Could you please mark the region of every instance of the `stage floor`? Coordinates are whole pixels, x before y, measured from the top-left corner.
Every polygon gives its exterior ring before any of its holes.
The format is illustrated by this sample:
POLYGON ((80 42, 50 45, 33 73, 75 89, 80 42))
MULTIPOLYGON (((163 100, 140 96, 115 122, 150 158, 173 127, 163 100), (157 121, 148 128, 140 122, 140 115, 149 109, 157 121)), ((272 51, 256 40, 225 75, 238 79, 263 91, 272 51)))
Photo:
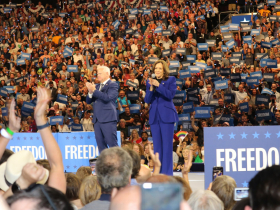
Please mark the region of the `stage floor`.
MULTIPOLYGON (((204 190, 205 189, 204 186, 204 173, 202 172, 193 172, 189 173, 189 180, 192 191, 200 190, 204 190)), ((178 176, 182 176, 181 172, 174 172, 173 175, 178 176)))

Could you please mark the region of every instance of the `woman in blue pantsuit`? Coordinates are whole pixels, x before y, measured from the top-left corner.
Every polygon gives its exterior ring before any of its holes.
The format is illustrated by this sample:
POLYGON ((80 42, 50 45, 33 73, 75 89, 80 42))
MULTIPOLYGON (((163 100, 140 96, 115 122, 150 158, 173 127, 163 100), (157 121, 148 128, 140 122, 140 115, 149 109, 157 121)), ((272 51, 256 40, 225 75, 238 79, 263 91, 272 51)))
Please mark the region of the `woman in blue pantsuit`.
POLYGON ((155 75, 155 79, 150 78, 147 83, 145 101, 146 103, 150 103, 149 122, 152 134, 154 147, 154 152, 159 154, 159 158, 162 164, 161 169, 161 173, 169 175, 173 175, 173 143, 174 123, 178 121, 178 116, 174 105, 172 100, 176 92, 176 78, 172 76, 169 76, 169 69, 165 61, 159 59, 153 66, 153 71, 155 75))

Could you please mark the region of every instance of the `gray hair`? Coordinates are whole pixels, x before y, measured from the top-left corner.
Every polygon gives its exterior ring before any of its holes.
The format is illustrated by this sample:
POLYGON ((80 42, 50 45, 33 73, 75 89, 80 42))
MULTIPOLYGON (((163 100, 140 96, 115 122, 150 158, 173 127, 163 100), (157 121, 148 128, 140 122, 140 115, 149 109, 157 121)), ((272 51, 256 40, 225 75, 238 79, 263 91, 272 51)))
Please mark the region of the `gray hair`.
POLYGON ((222 202, 217 196, 216 194, 209 190, 198 190, 194 192, 193 192, 190 197, 188 201, 189 204, 192 209, 193 210, 224 210, 224 206, 222 202))
POLYGON ((132 159, 128 153, 123 149, 119 147, 114 147, 107 149, 103 150, 97 160, 96 165, 96 170, 97 178, 99 183, 102 188, 102 192, 105 193, 110 193, 114 187, 119 189, 119 188, 127 186, 129 183, 130 178, 132 173, 132 159))
POLYGON ((110 76, 110 69, 106 66, 99 66, 98 65, 97 70, 101 69, 105 72, 107 72, 110 76))

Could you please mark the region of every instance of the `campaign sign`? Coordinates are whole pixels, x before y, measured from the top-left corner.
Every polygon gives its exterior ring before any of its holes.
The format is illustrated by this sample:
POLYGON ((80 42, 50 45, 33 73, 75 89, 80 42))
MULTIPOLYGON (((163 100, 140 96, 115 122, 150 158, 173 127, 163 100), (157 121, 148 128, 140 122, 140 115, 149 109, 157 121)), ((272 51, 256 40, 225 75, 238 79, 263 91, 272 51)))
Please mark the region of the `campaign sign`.
POLYGON ((266 66, 269 68, 277 68, 277 60, 268 59, 266 63, 266 66))
POLYGON ((241 76, 241 80, 242 82, 246 82, 246 80, 248 76, 248 74, 244 74, 242 73, 240 74, 241 76))
POLYGON ((127 93, 127 99, 130 100, 138 100, 139 98, 139 91, 130 91, 128 92, 127 93))
POLYGON ((141 127, 139 126, 129 126, 128 129, 128 136, 132 136, 131 135, 134 129, 135 130, 137 131, 140 136, 141 134, 141 127))
POLYGON ((210 107, 195 107, 195 118, 210 118, 211 116, 210 111, 210 107))
POLYGON ((177 67, 175 68, 180 67, 179 61, 170 61, 170 63, 169 67, 172 68, 177 67))
POLYGON ((130 111, 132 114, 139 114, 140 113, 141 105, 137 104, 131 104, 129 105, 130 111))
POLYGON ((229 60, 230 64, 240 64, 241 58, 239 57, 230 57, 229 60))
POLYGON ((22 52, 20 56, 21 60, 22 59, 30 60, 31 58, 31 54, 29 53, 24 53, 22 52))
POLYGON ((190 63, 195 63, 196 59, 196 55, 187 55, 187 61, 192 62, 190 63))
POLYGON ((224 69, 220 69, 220 72, 221 76, 229 76, 231 73, 231 69, 230 68, 226 68, 224 69))
POLYGON ((222 33, 223 40, 226 41, 231 40, 233 38, 233 34, 231 33, 222 33))
POLYGON ((245 103, 240 103, 239 106, 241 112, 248 112, 249 110, 249 106, 248 102, 243 102, 245 103))
POLYGON ((259 84, 259 81, 258 77, 247 77, 246 79, 246 83, 250 86, 254 85, 255 83, 256 85, 259 84))
POLYGON ((220 26, 221 33, 229 32, 229 26, 227 25, 223 26, 220 26))
POLYGON ((187 101, 189 102, 193 102, 195 104, 199 104, 199 97, 196 95, 192 95, 188 94, 187 97, 187 101))
POLYGON ((186 48, 177 48, 176 50, 176 54, 179 55, 179 54, 186 55, 186 48))
POLYGON ((280 42, 278 38, 276 39, 270 41, 270 42, 273 46, 278 45, 279 45, 280 42))
POLYGON ((199 94, 199 92, 198 88, 189 88, 187 91, 188 94, 193 95, 199 94))
POLYGON ((153 64, 158 60, 160 59, 156 57, 149 57, 148 60, 148 64, 153 64))
POLYGON ((183 106, 183 112, 185 113, 189 113, 194 111, 194 107, 193 102, 186 102, 188 103, 184 103, 183 106))
POLYGON ((190 118, 190 114, 179 114, 178 116, 179 120, 178 125, 181 125, 183 121, 190 121, 191 119, 190 118))
POLYGON ((17 65, 25 65, 25 60, 23 59, 17 59, 16 62, 17 65))
POLYGON ((216 81, 214 82, 215 86, 215 89, 218 90, 227 89, 228 87, 228 81, 227 80, 224 80, 220 81, 216 81))
POLYGON ((252 72, 250 73, 250 77, 259 77, 257 78, 262 79, 262 72, 260 71, 255 71, 257 72, 252 72))
POLYGON ((243 39, 244 43, 252 43, 252 36, 243 36, 243 39))
POLYGON ((32 103, 24 101, 21 109, 22 110, 29 113, 33 113, 34 111, 35 105, 32 103))
POLYGON ((263 87, 261 94, 267 94, 272 95, 275 93, 273 91, 265 87, 264 89, 263 87))
POLYGON ((68 103, 67 96, 60 94, 57 95, 57 100, 56 101, 60 103, 67 104, 68 103))
POLYGON ((268 82, 274 82, 274 73, 264 73, 263 75, 263 79, 268 82))
POLYGON ((67 71, 70 72, 78 72, 78 66, 76 65, 67 65, 67 71))
POLYGON ((163 50, 162 52, 162 56, 165 57, 171 56, 170 55, 170 49, 166 49, 168 50, 163 50))
POLYGON ((176 86, 179 86, 180 88, 181 90, 183 85, 183 80, 181 79, 176 79, 176 86))
POLYGON ((251 29, 251 36, 256 35, 254 36, 260 35, 260 29, 251 29))
POLYGON ((216 70, 214 69, 210 69, 212 70, 208 70, 204 72, 204 74, 205 78, 209 78, 209 77, 213 78, 217 76, 216 74, 216 70))
POLYGON ((171 36, 172 34, 171 30, 163 30, 162 32, 162 36, 171 36))
POLYGON ((228 48, 229 49, 233 48, 234 45, 235 47, 235 43, 234 39, 232 39, 226 42, 227 49, 228 48))
POLYGON ((182 106, 184 101, 184 98, 182 97, 175 97, 174 96, 173 101, 174 106, 182 106))
POLYGON ((216 45, 216 40, 206 40, 206 42, 208 45, 208 47, 212 47, 216 45))
POLYGON ((259 105, 264 104, 266 106, 268 106, 270 101, 270 96, 262 95, 256 95, 255 104, 255 105, 259 105))
POLYGON ((231 103, 235 102, 234 101, 234 97, 233 94, 224 94, 224 102, 231 103))
POLYGON ((270 120, 272 119, 272 115, 270 110, 268 109, 266 110, 260 110, 256 111, 256 120, 259 121, 266 120, 270 120))
POLYGON ((167 12, 169 11, 167 7, 168 6, 160 6, 160 11, 167 12))
POLYGON ((3 116, 8 116, 8 108, 6 107, 2 108, 1 107, 2 115, 3 116))
POLYGON ((50 117, 50 125, 56 125, 58 122, 59 125, 63 125, 64 117, 62 116, 52 116, 54 117, 50 117))
POLYGON ((0 88, 0 95, 4 97, 7 97, 8 92, 7 89, 3 88, 0 88))
POLYGON ((190 66, 192 62, 188 61, 183 61, 185 62, 181 62, 182 68, 184 69, 188 69, 188 66, 190 66))
POLYGON ((15 89, 15 86, 3 86, 8 92, 9 93, 14 93, 15 89))
POLYGON ((196 66, 200 67, 200 69, 202 69, 206 70, 207 68, 207 64, 202 62, 196 62, 196 64, 195 62, 196 66))
POLYGON ((230 80, 233 82, 240 82, 241 81, 241 77, 239 73, 234 73, 230 75, 230 80))
POLYGON ((212 181, 213 176, 212 171, 214 166, 223 166, 224 175, 230 176, 236 181, 237 187, 248 187, 248 183, 258 172, 265 168, 274 164, 279 164, 279 152, 280 142, 275 140, 280 138, 280 134, 279 130, 275 130, 275 126, 246 126, 242 127, 223 127, 222 131, 219 127, 204 128, 204 135, 205 157, 205 190, 212 181))
POLYGON ((272 46, 273 45, 269 42, 261 42, 261 47, 264 48, 270 49, 272 46))
POLYGON ((186 91, 184 90, 182 91, 176 90, 175 96, 173 97, 182 97, 184 100, 186 97, 186 91))
POLYGON ((226 45, 222 45, 222 52, 227 52, 227 46, 226 45))
POLYGON ((198 43, 197 46, 198 50, 201 51, 207 51, 208 49, 208 44, 206 43, 198 43))
POLYGON ((200 73, 200 69, 202 69, 198 66, 189 66, 188 69, 189 69, 191 73, 200 73))
POLYGON ((229 30, 232 31, 238 31, 239 29, 239 24, 235 24, 231 23, 229 25, 229 30))
POLYGON ((180 72, 179 70, 180 78, 181 79, 187 78, 191 77, 191 73, 190 70, 181 70, 180 72))
POLYGON ((169 71, 170 76, 177 76, 178 74, 178 68, 170 68, 169 71))
POLYGON ((211 54, 211 58, 214 60, 222 60, 223 54, 221 53, 216 53, 212 52, 211 54))
POLYGON ((129 87, 137 88, 137 84, 131 81, 132 80, 127 80, 126 83, 126 85, 131 86, 129 87))

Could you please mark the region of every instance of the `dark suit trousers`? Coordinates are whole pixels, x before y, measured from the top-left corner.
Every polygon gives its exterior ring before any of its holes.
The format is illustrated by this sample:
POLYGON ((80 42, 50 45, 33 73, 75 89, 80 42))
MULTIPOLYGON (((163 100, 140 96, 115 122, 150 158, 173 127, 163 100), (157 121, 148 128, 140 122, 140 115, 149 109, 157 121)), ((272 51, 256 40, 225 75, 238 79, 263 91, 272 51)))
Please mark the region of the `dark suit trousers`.
POLYGON ((95 136, 97 143, 98 148, 100 153, 105 149, 109 148, 110 147, 118 146, 117 137, 117 122, 115 121, 110 122, 102 123, 97 120, 94 124, 95 136))
POLYGON ((174 127, 174 123, 165 123, 160 119, 160 115, 157 110, 156 112, 155 119, 153 123, 154 124, 150 124, 153 140, 154 149, 154 153, 159 153, 159 158, 161 162, 161 169, 160 173, 173 176, 173 141, 174 127))

